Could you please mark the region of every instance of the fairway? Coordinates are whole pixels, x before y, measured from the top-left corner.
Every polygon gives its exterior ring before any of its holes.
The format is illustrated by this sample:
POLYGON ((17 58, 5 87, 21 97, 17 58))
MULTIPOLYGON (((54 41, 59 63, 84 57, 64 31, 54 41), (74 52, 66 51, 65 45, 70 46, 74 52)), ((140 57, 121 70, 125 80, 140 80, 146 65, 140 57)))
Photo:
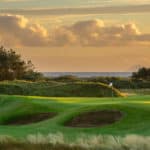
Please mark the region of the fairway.
POLYGON ((35 134, 40 133, 46 135, 50 133, 59 133, 57 132, 63 133, 66 138, 73 139, 79 136, 79 134, 92 135, 117 135, 122 136, 130 134, 146 135, 150 135, 150 96, 134 96, 122 98, 123 97, 117 98, 78 98, 80 97, 74 98, 63 98, 47 97, 25 96, 14 96, 0 95, 0 135, 7 135, 12 136, 18 138, 22 138, 27 136, 30 134, 35 134), (119 111, 123 114, 122 118, 118 121, 110 125, 100 126, 102 127, 82 128, 66 127, 65 123, 70 120, 74 117, 82 113, 90 111, 100 111, 103 110, 115 110, 119 111), (10 120, 16 119, 28 115, 32 115, 40 113, 47 113, 51 112, 55 114, 53 117, 43 121, 26 125, 3 125, 10 120))

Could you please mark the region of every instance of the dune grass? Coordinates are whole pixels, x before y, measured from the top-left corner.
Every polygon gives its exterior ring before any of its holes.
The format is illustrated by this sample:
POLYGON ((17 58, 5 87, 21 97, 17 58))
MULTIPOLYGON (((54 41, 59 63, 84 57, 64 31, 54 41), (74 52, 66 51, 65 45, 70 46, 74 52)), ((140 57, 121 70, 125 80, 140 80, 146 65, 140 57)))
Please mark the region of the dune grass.
POLYGON ((150 148, 150 137, 148 136, 128 135, 124 137, 114 136, 101 136, 103 135, 91 136, 87 137, 87 136, 79 134, 78 138, 72 142, 66 142, 64 136, 60 133, 56 133, 58 134, 49 134, 46 136, 41 134, 33 135, 29 135, 26 139, 22 140, 19 141, 11 137, 4 136, 0 136, 0 149, 9 150, 58 150, 149 150, 150 148))
POLYGON ((28 95, 33 96, 31 95, 43 96, 62 97, 111 97, 112 95, 116 97, 122 96, 120 92, 117 89, 109 87, 108 85, 102 83, 86 82, 76 82, 70 83, 50 81, 49 82, 43 81, 36 82, 18 81, 4 81, 0 82, 0 94, 17 95, 28 95))

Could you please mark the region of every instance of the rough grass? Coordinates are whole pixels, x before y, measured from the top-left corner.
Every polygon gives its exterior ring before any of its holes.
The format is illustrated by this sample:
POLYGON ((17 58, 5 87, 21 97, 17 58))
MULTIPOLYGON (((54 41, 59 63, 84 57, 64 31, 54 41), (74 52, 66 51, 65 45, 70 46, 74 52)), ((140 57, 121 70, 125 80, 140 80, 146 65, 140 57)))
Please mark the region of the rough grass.
POLYGON ((99 135, 97 136, 92 136, 88 137, 84 135, 79 135, 79 136, 75 141, 70 143, 70 142, 65 141, 64 136, 60 133, 56 134, 48 134, 47 136, 43 136, 42 134, 33 135, 29 135, 26 139, 24 139, 21 141, 17 141, 16 139, 9 137, 6 136, 0 137, 0 149, 11 150, 59 150, 149 150, 150 148, 150 137, 147 137, 135 135, 128 135, 124 137, 106 136, 99 135))
POLYGON ((44 96, 63 97, 112 97, 112 95, 116 97, 121 96, 122 96, 120 92, 116 89, 114 88, 110 88, 108 85, 100 83, 86 82, 76 82, 72 83, 54 82, 55 81, 47 82, 36 82, 18 81, 2 81, 4 82, 0 82, 0 94, 17 95, 26 95, 35 96, 33 95, 40 96, 44 96))
POLYGON ((120 90, 124 93, 127 93, 129 95, 150 95, 150 88, 148 89, 124 89, 120 90))

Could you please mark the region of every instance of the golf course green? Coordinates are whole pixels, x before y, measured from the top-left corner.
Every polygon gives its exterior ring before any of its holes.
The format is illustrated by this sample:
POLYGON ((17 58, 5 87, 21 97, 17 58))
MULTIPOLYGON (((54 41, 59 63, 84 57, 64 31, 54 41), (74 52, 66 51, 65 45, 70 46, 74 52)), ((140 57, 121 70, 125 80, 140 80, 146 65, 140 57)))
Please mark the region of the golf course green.
POLYGON ((56 97, 50 97, 28 96, 16 96, 0 95, 0 135, 8 135, 17 138, 22 138, 27 136, 30 134, 35 134, 39 133, 45 135, 52 133, 56 133, 60 132, 67 138, 72 140, 80 135, 78 134, 93 135, 107 135, 122 136, 130 134, 136 134, 140 135, 149 136, 150 134, 150 96, 137 96, 123 97, 95 98, 67 97, 56 97), (121 112, 122 116, 119 120, 111 124, 107 124, 102 126, 90 127, 76 127, 66 126, 66 123, 75 117, 88 112, 95 112, 98 111, 116 111, 121 112), (14 124, 10 121, 14 120, 18 120, 21 118, 32 116, 40 114, 44 114, 53 113, 50 117, 36 122, 29 122, 26 124, 14 124))

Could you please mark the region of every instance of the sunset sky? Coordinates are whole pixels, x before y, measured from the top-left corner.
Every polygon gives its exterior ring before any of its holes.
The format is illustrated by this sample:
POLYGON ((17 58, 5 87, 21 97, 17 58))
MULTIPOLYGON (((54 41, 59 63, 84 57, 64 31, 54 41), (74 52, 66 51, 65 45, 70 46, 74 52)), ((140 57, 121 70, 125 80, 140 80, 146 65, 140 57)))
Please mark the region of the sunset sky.
POLYGON ((63 72, 77 72, 81 71, 86 72, 95 72, 102 71, 100 72, 113 71, 134 71, 137 67, 142 66, 150 67, 150 0, 0 0, 0 45, 4 45, 5 47, 14 49, 23 56, 26 60, 31 59, 38 71, 63 72))

